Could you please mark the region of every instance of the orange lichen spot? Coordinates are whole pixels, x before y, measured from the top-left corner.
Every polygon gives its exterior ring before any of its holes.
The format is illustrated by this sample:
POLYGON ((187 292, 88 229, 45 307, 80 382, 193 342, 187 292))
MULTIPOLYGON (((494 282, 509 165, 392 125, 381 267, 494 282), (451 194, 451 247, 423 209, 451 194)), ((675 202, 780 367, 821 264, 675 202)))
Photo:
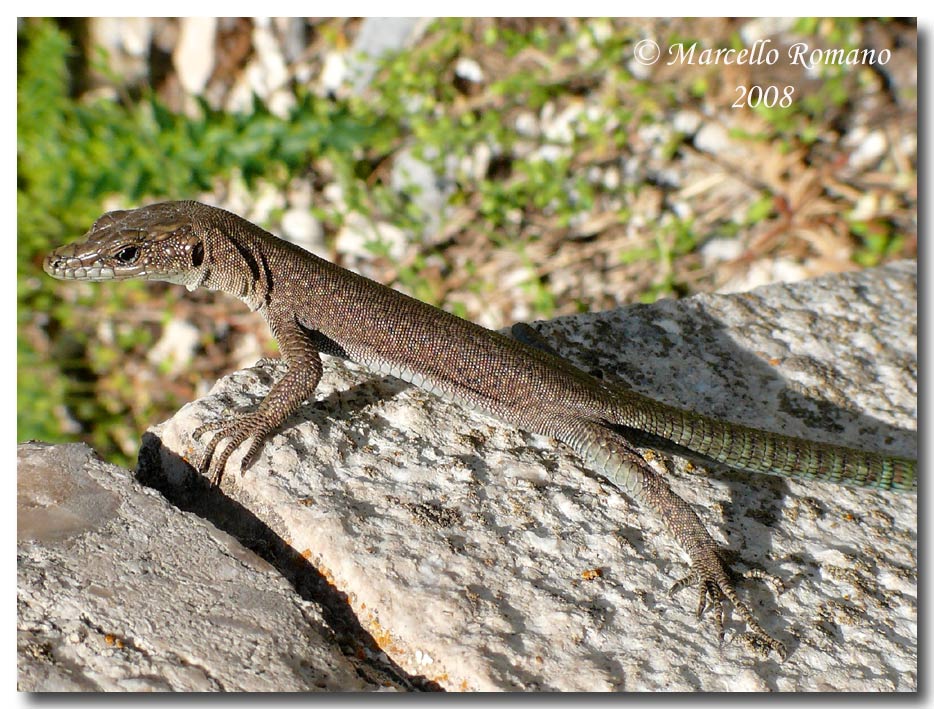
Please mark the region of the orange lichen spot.
POLYGON ((306 548, 300 552, 300 554, 305 560, 309 560, 311 557, 312 553, 310 549, 306 548))
POLYGON ((104 640, 107 645, 119 649, 123 648, 124 644, 121 639, 116 636, 109 633, 104 635, 104 640))
POLYGON ((380 649, 384 650, 391 649, 395 652, 393 645, 393 640, 390 631, 382 627, 378 620, 374 619, 370 619, 368 624, 371 635, 380 649))
POLYGON ((334 577, 329 568, 319 562, 317 562, 313 559, 309 559, 313 564, 318 572, 323 576, 327 583, 333 586, 336 586, 334 577))
POLYGON ((594 580, 603 576, 603 569, 599 568, 587 569, 581 572, 581 577, 585 580, 594 580))

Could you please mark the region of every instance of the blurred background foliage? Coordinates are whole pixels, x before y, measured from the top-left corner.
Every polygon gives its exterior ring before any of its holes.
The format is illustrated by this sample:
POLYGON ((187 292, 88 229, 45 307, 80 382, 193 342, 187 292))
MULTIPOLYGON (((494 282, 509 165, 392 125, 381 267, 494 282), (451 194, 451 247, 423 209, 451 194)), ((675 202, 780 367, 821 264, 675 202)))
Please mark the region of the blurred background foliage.
POLYGON ((141 433, 205 390, 218 375, 275 349, 263 325, 232 302, 159 284, 86 284, 54 282, 40 271, 47 250, 81 236, 103 211, 168 199, 200 199, 243 212, 276 233, 287 233, 289 212, 304 212, 320 230, 312 247, 346 266, 490 326, 719 289, 738 289, 773 280, 874 265, 916 254, 917 31, 912 21, 801 18, 774 28, 774 47, 801 37, 814 46, 890 49, 896 59, 884 66, 833 66, 809 73, 799 67, 637 66, 631 56, 640 38, 740 47, 768 26, 716 18, 702 20, 448 19, 427 24, 405 47, 381 57, 365 90, 325 84, 329 70, 353 60, 361 20, 301 21, 297 54, 285 62, 287 78, 273 92, 236 103, 234 90, 263 56, 260 40, 286 25, 245 19, 220 22, 206 91, 187 94, 171 46, 180 38, 177 21, 160 20, 153 32, 141 75, 123 74, 110 49, 95 43, 92 21, 35 18, 18 24, 17 166, 18 286, 18 439, 86 440, 109 460, 132 465, 141 433), (732 108, 738 85, 794 86, 796 99, 789 107, 732 108), (196 334, 186 358, 156 354, 179 322, 196 334), (399 184, 404 165, 427 168, 430 179, 399 184), (361 247, 351 238, 365 224, 361 247), (426 200, 437 186, 440 206, 426 200))

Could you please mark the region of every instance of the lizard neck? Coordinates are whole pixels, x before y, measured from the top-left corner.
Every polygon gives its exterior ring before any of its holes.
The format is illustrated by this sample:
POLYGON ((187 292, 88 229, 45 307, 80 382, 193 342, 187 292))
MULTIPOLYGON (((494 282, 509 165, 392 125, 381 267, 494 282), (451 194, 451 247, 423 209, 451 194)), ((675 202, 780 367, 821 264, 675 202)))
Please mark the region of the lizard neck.
POLYGON ((256 311, 266 305, 272 288, 272 278, 267 251, 262 243, 247 235, 228 232, 215 234, 208 243, 208 256, 205 261, 201 277, 197 285, 229 294, 243 301, 251 311, 256 311))

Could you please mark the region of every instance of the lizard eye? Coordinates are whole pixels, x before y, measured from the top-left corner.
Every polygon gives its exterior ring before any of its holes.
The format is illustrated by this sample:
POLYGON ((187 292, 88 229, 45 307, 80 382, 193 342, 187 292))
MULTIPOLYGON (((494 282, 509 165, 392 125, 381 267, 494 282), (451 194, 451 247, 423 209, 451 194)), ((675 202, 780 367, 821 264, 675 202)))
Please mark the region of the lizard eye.
POLYGON ((115 258, 123 264, 128 265, 134 263, 139 258, 140 250, 137 246, 129 246, 122 249, 115 254, 115 258))

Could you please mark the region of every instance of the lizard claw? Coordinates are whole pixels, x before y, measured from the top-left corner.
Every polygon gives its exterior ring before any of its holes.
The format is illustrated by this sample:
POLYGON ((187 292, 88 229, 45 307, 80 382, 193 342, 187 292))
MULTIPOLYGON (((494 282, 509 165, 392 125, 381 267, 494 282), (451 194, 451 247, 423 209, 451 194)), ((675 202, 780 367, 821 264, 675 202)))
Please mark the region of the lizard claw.
POLYGON ((247 439, 254 438, 240 465, 241 474, 253 463, 262 447, 266 434, 262 422, 253 414, 247 414, 228 421, 222 420, 204 423, 193 431, 193 438, 200 439, 205 433, 214 432, 213 436, 206 446, 197 468, 201 474, 209 477, 212 485, 220 486, 229 456, 247 439), (217 452, 219 443, 226 438, 228 442, 217 452))
MULTIPOLYGON (((732 582, 722 565, 717 564, 718 569, 701 569, 695 568, 687 575, 674 583, 667 594, 671 596, 687 586, 695 585, 698 592, 697 617, 701 618, 708 607, 708 602, 717 610, 714 618, 718 639, 722 643, 724 633, 725 601, 729 600, 735 610, 743 619, 749 628, 749 632, 744 636, 747 646, 758 651, 760 655, 766 656, 770 650, 774 650, 781 660, 785 660, 787 653, 783 644, 768 634, 761 626, 746 605, 739 599, 732 582)), ((779 593, 784 590, 784 584, 778 578, 759 570, 754 569, 741 574, 745 578, 758 578, 768 580, 779 593)))

